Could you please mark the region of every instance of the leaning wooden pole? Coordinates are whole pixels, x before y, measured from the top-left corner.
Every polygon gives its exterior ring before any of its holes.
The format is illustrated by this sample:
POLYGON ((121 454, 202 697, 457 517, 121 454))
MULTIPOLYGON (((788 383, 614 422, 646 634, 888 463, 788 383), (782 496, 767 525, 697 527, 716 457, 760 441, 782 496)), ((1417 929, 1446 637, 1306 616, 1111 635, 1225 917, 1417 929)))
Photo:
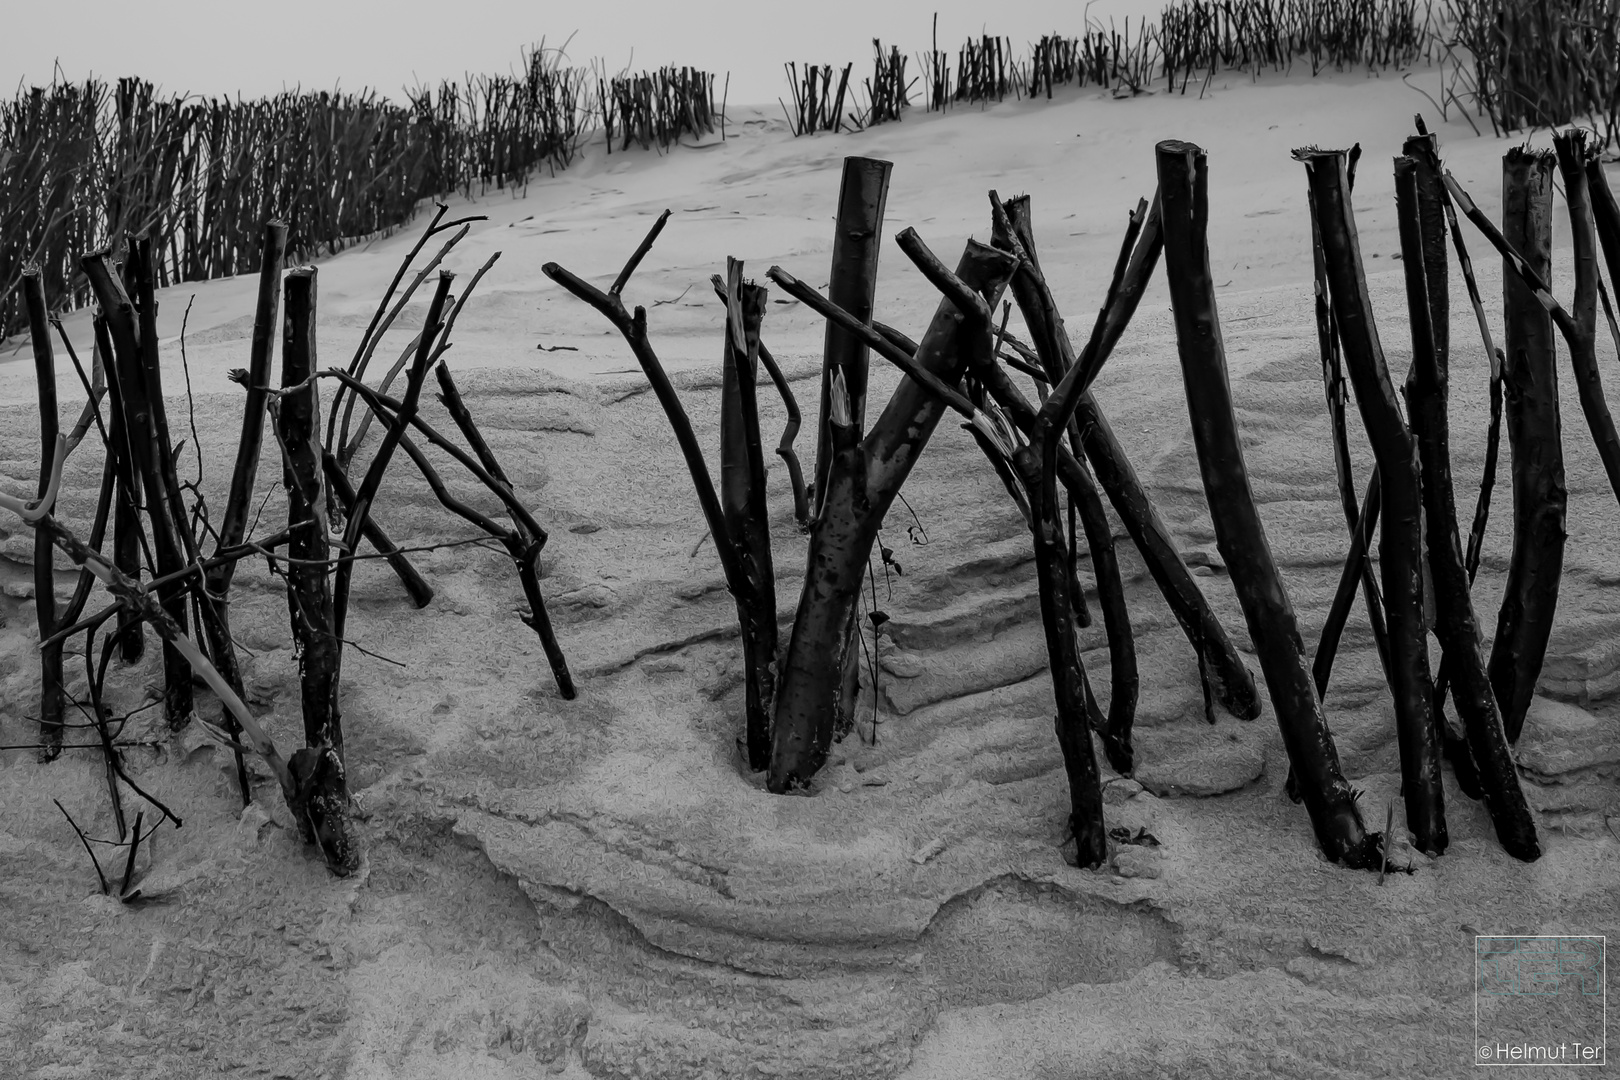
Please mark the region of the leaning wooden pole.
POLYGON ((1384 507, 1379 546, 1389 643, 1389 669, 1401 755, 1406 821, 1416 846, 1427 853, 1442 854, 1448 842, 1444 813, 1438 730, 1433 711, 1433 684, 1428 660, 1422 556, 1422 478, 1417 444, 1405 422, 1379 339, 1363 268, 1349 192, 1348 159, 1344 151, 1296 150, 1295 158, 1305 164, 1311 195, 1317 208, 1335 318, 1361 417, 1371 442, 1380 477, 1384 507))
MULTIPOLYGON (((113 564, 128 580, 139 581, 142 570, 141 556, 145 541, 139 513, 140 494, 139 479, 135 476, 115 362, 115 353, 106 316, 102 311, 92 321, 96 353, 100 356, 107 383, 109 410, 107 454, 113 458, 115 473, 113 512, 113 564)), ((125 663, 136 663, 144 653, 144 624, 125 608, 120 610, 116 637, 119 656, 125 663)))
MULTIPOLYGON (((245 536, 258 472, 267 406, 273 344, 277 328, 287 233, 287 224, 273 220, 265 224, 262 237, 259 280, 246 381, 246 396, 235 464, 224 514, 219 527, 215 556, 240 544, 245 536)), ((237 562, 224 560, 206 575, 207 600, 215 607, 215 617, 210 624, 209 653, 222 677, 241 695, 244 688, 229 627, 229 594, 237 562)), ((240 792, 244 805, 251 800, 251 787, 241 749, 234 751, 240 792)), ((230 710, 222 704, 222 727, 233 735, 241 730, 230 710)))
MULTIPOLYGON (((38 497, 44 498, 49 484, 59 425, 56 373, 42 276, 36 266, 23 271, 22 283, 36 373, 41 446, 38 497)), ((59 641, 44 646, 40 652, 40 691, 38 724, 43 748, 41 757, 48 761, 59 755, 63 739, 66 701, 63 676, 63 643, 59 641)), ((49 533, 34 533, 33 576, 39 639, 45 643, 57 630, 57 609, 54 574, 54 550, 49 533)))
POLYGON ((1483 797, 1503 848, 1520 860, 1532 861, 1541 855, 1533 822, 1479 650, 1480 630, 1474 611, 1458 525, 1449 459, 1448 372, 1435 345, 1431 321, 1435 286, 1427 278, 1430 245, 1436 245, 1444 255, 1444 232, 1427 229, 1421 210, 1418 161, 1411 157, 1396 158, 1395 179, 1400 236, 1413 346, 1413 376, 1407 387, 1408 410, 1421 454, 1427 557, 1435 587, 1436 629, 1454 685, 1453 701, 1466 732, 1468 749, 1483 797))
MULTIPOLYGON (((1196 653, 1210 693, 1228 711, 1246 721, 1259 716, 1260 704, 1254 680, 1193 578, 1102 409, 1089 389, 1083 387, 1074 406, 1073 427, 1078 428, 1081 445, 1094 473, 1196 653)), ((1135 308, 1163 246, 1156 228, 1132 258, 1135 295, 1120 297, 1109 326, 1099 322, 1096 344, 1087 346, 1088 356, 1078 358, 1090 369, 1081 373, 1088 383, 1113 347, 1135 308)), ((1051 328, 1055 306, 1034 283, 1036 274, 1021 272, 1014 277, 1013 289, 1025 316, 1042 354, 1076 355, 1060 318, 1051 328)), ((1035 258, 1027 199, 1013 199, 1004 204, 1005 224, 1031 259, 1035 258)), ((1048 370, 1048 379, 1061 379, 1062 370, 1048 370)))
MULTIPOLYGON (((1505 416, 1510 449, 1514 514, 1512 555, 1488 667, 1509 742, 1516 742, 1535 691, 1555 616, 1565 546, 1567 494, 1562 450, 1553 319, 1504 259, 1505 353, 1505 416)), ((1554 154, 1513 148, 1504 157, 1502 234, 1544 282, 1551 282, 1554 154)))
MULTIPOLYGON (((112 344, 113 362, 108 368, 109 386, 117 384, 130 465, 130 482, 139 485, 149 525, 154 567, 159 576, 171 579, 186 566, 180 542, 176 534, 158 448, 161 442, 142 348, 156 342, 142 342, 135 308, 122 282, 115 277, 106 253, 96 253, 81 261, 105 318, 112 344)), ((165 712, 170 727, 179 728, 190 718, 193 702, 190 665, 180 648, 166 638, 163 647, 165 679, 165 712)), ((188 623, 185 586, 178 581, 159 590, 161 604, 183 636, 188 623)))
POLYGON ((1322 850, 1331 860, 1356 868, 1370 868, 1379 862, 1379 837, 1366 831, 1352 790, 1341 773, 1333 740, 1314 688, 1295 614, 1272 555, 1246 471, 1220 332, 1207 244, 1208 208, 1206 157, 1200 148, 1187 142, 1165 141, 1157 146, 1157 167, 1164 216, 1165 259, 1187 399, 1205 491, 1220 550, 1237 593, 1256 648, 1285 745, 1322 850))

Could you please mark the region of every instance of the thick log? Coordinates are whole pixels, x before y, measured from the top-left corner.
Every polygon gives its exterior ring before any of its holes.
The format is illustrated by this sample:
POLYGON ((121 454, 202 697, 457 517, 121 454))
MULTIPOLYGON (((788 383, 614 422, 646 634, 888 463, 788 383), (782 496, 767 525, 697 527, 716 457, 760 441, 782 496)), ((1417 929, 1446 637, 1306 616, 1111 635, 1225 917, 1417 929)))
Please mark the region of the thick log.
POLYGON ((1372 867, 1379 861, 1379 838, 1365 831, 1352 789, 1342 775, 1330 731, 1315 691, 1292 605, 1275 564, 1246 472, 1219 326, 1207 244, 1208 207, 1206 159, 1201 149, 1189 143, 1167 140, 1156 147, 1165 234, 1165 258, 1180 357, 1196 449, 1218 546, 1239 597, 1262 667, 1282 736, 1320 846, 1329 859, 1353 867, 1372 867))
POLYGON ((1479 649, 1479 634, 1459 532, 1449 458, 1448 373, 1436 349, 1431 324, 1435 285, 1428 280, 1429 244, 1437 245, 1444 255, 1444 236, 1426 228, 1421 205, 1418 162, 1409 156, 1395 161, 1395 180, 1400 236, 1413 346, 1413 375, 1407 386, 1408 407, 1422 462, 1422 496, 1428 561, 1435 585, 1436 629, 1453 682, 1455 707, 1467 733, 1468 753, 1501 844, 1518 859, 1532 861, 1540 856, 1534 827, 1479 649))
MULTIPOLYGON (((1516 741, 1536 689, 1556 611, 1566 535, 1565 520, 1567 500, 1562 447, 1553 320, 1532 289, 1514 274, 1511 261, 1504 259, 1505 356, 1505 418, 1510 450, 1514 515, 1512 555, 1488 667, 1509 742, 1516 741)), ((1504 156, 1502 236, 1546 283, 1551 281, 1554 154, 1514 148, 1504 156)))
POLYGON ((1348 188, 1347 154, 1340 151, 1301 150, 1294 155, 1304 163, 1319 218, 1334 314, 1361 417, 1372 445, 1383 492, 1383 519, 1380 531, 1380 556, 1389 638, 1391 683, 1401 755, 1406 821, 1416 846, 1427 853, 1442 854, 1448 843, 1444 814, 1438 729, 1434 715, 1433 686, 1428 660, 1422 557, 1422 485, 1417 444, 1405 422, 1379 339, 1363 269, 1348 188))

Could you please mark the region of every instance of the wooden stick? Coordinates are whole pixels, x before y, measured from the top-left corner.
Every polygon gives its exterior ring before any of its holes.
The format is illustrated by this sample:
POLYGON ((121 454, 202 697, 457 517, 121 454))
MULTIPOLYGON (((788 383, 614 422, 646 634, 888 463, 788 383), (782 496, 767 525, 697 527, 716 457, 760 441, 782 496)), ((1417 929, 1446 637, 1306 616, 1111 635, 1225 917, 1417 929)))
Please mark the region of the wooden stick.
MULTIPOLYGON (((93 320, 97 354, 101 357, 106 378, 110 410, 107 453, 113 456, 117 473, 114 500, 113 560, 119 570, 132 580, 139 580, 141 572, 141 552, 146 543, 139 515, 139 480, 135 475, 116 366, 115 353, 105 313, 98 313, 93 320)), ((121 614, 117 637, 120 658, 126 663, 136 663, 144 653, 144 631, 140 620, 127 612, 121 614)))
MULTIPOLYGON (((1316 324, 1334 448, 1335 468, 1346 526, 1352 537, 1359 539, 1363 533, 1358 527, 1363 511, 1359 508, 1349 447, 1346 419, 1349 394, 1343 372, 1338 326, 1332 310, 1326 259, 1322 247, 1321 226, 1314 195, 1307 193, 1311 216, 1316 324)), ((1359 546, 1354 542, 1345 566, 1356 563, 1370 626, 1386 680, 1390 681, 1389 641, 1381 593, 1365 555, 1371 532, 1359 546)), ((1312 669, 1318 694, 1325 702, 1329 676, 1350 605, 1335 601, 1320 637, 1312 669)), ((1381 498, 1376 471, 1368 487, 1367 504, 1375 523, 1381 498)))
POLYGON ((342 757, 343 741, 338 692, 341 644, 336 634, 329 567, 330 547, 324 514, 325 490, 319 434, 320 412, 317 384, 308 378, 316 368, 317 277, 314 267, 301 267, 287 274, 285 286, 286 315, 280 381, 283 391, 273 405, 278 438, 283 449, 283 473, 288 502, 288 561, 285 566, 288 608, 297 649, 306 746, 333 746, 342 757))
MULTIPOLYGON (((1056 387, 1072 371, 1078 373, 1070 385, 1079 391, 1070 406, 1060 401, 1053 411, 1072 406, 1071 437, 1077 429, 1081 448, 1200 660, 1201 677, 1212 683, 1207 689, 1234 715, 1246 720, 1259 716, 1260 705, 1254 681, 1185 565, 1168 532, 1088 386, 1119 340, 1147 285, 1163 247, 1158 198, 1144 218, 1140 204, 1122 246, 1115 279, 1084 350, 1077 356, 1038 268, 1027 197, 993 204, 997 210, 996 242, 1016 246, 1022 260, 1012 285, 1032 334, 1046 343, 1035 355, 1056 387)), ((1002 405, 1017 413, 1010 399, 1011 384, 996 380, 1002 405)), ((1057 474, 1062 477, 1067 467, 1059 460, 1057 474)))
POLYGON ((1438 730, 1433 711, 1433 685, 1428 662, 1422 563, 1422 487, 1418 447, 1402 415, 1379 340, 1363 270, 1348 188, 1348 159, 1345 151, 1297 150, 1293 156, 1304 164, 1320 222, 1333 309, 1361 416, 1374 450, 1383 493, 1384 512, 1380 535, 1380 556, 1389 635, 1391 688, 1395 701, 1397 733, 1400 746, 1407 825, 1419 849, 1438 856, 1448 844, 1443 804, 1438 730))
MULTIPOLYGON (((747 580, 725 531, 724 517, 702 449, 679 397, 652 346, 647 333, 645 308, 637 306, 633 315, 626 310, 618 292, 605 293, 553 262, 548 262, 541 268, 546 275, 600 312, 620 331, 643 370, 670 424, 690 473, 710 533, 716 540, 716 549, 729 587, 734 595, 747 587, 747 580)), ((638 250, 643 256, 662 227, 669 213, 666 209, 638 250)), ((638 254, 626 265, 631 271, 640 258, 638 254)))
MULTIPOLYGON (((1030 438, 1040 458, 1040 486, 1031 496, 1037 523, 1055 516, 1060 440, 1067 431, 1077 464, 1084 440, 1073 418, 1090 381, 1112 352, 1140 301, 1163 246, 1156 211, 1150 216, 1145 201, 1130 216, 1114 274, 1085 349, 1077 358, 1037 259, 1027 197, 1003 205, 993 190, 990 196, 997 240, 1004 238, 1021 261, 1011 286, 1053 387, 1038 414, 1030 438)), ((1112 768, 1126 775, 1135 767, 1131 736, 1139 688, 1135 645, 1110 529, 1090 470, 1080 469, 1077 484, 1069 487, 1070 503, 1084 520, 1110 652, 1111 692, 1107 718, 1100 732, 1112 768)), ((988 358, 978 371, 994 362, 988 358)))
MULTIPOLYGON (((880 247, 892 162, 850 155, 844 160, 836 213, 831 269, 828 281, 828 299, 866 324, 870 324, 874 307, 880 247)), ((829 324, 825 336, 812 499, 815 512, 819 513, 826 484, 830 450, 828 426, 830 381, 834 369, 842 370, 853 423, 858 434, 865 429, 869 357, 867 342, 856 340, 844 326, 829 324)))
POLYGON ((1552 314, 1567 345, 1584 414, 1614 494, 1620 501, 1620 438, 1605 399, 1596 353, 1597 290, 1600 278, 1598 241, 1593 221, 1593 205, 1586 168, 1587 157, 1591 156, 1584 129, 1572 128, 1554 135, 1553 141, 1564 183, 1564 192, 1570 221, 1576 283, 1570 313, 1560 315, 1561 309, 1552 314))
POLYGON ((1221 340, 1207 245, 1207 167, 1203 151, 1190 143, 1166 141, 1157 146, 1157 162, 1164 221, 1166 267, 1192 427, 1217 542, 1248 622, 1284 741, 1320 845, 1329 859, 1354 868, 1371 868, 1378 856, 1378 838, 1366 832, 1351 788, 1343 778, 1329 728, 1309 676, 1293 608, 1278 573, 1247 476, 1221 340))
MULTIPOLYGON (((246 382, 246 397, 237 454, 225 511, 220 523, 215 555, 239 545, 245 536, 258 471, 268 397, 271 357, 277 326, 288 225, 272 219, 263 228, 258 289, 246 382)), ((240 693, 243 687, 229 628, 229 593, 237 562, 227 560, 208 573, 205 602, 213 604, 216 616, 211 625, 218 631, 210 637, 210 651, 226 680, 240 693)), ((251 788, 242 751, 235 750, 238 784, 245 806, 251 798, 251 788)), ((232 736, 240 730, 227 709, 222 714, 222 728, 232 736)))
MULTIPOLYGON (((775 452, 785 463, 793 496, 795 519, 801 530, 808 530, 810 523, 809 502, 801 465, 794 444, 802 422, 802 416, 795 396, 788 381, 765 344, 761 341, 758 348, 759 360, 768 373, 782 400, 787 414, 787 420, 775 452)), ((726 302, 726 284, 719 275, 711 275, 711 282, 722 303, 726 302)))
MULTIPOLYGON (((28 267, 22 277, 24 301, 29 323, 39 401, 41 451, 37 494, 43 499, 49 487, 59 424, 55 362, 50 336, 43 280, 37 267, 28 267)), ((38 725, 44 749, 41 753, 42 760, 53 760, 60 752, 64 730, 66 695, 63 687, 63 646, 59 643, 40 650, 40 692, 38 725)), ((35 604, 40 641, 48 640, 58 627, 54 569, 54 551, 48 534, 36 532, 33 557, 35 604)), ((40 503, 46 513, 53 512, 53 505, 40 503)))
POLYGON ((1553 320, 1534 286, 1514 270, 1522 265, 1544 284, 1550 274, 1554 154, 1513 149, 1504 156, 1504 229, 1498 232, 1448 174, 1448 189, 1457 207, 1495 244, 1497 236, 1512 255, 1504 251, 1505 355, 1505 418, 1512 458, 1514 533, 1512 556, 1488 668, 1509 742, 1516 741, 1539 679, 1556 609, 1564 553, 1567 498, 1563 467, 1553 320))
MULTIPOLYGON (((376 519, 374 513, 368 513, 361 530, 362 538, 387 561, 403 585, 414 606, 418 609, 425 608, 433 599, 435 592, 376 519)), ((356 493, 338 463, 335 455, 322 451, 322 470, 326 485, 347 520, 352 515, 356 499, 356 493)))
POLYGON ((770 759, 770 722, 777 682, 777 625, 774 569, 765 488, 765 473, 757 404, 757 367, 760 328, 768 290, 743 281, 743 263, 729 258, 726 288, 728 317, 723 349, 720 448, 721 468, 720 499, 730 541, 738 547, 737 558, 750 583, 746 594, 736 601, 742 634, 745 675, 746 753, 752 772, 767 769, 770 759))
POLYGON ((1455 509, 1448 451, 1447 373, 1434 346, 1430 321, 1434 305, 1426 270, 1431 261, 1425 246, 1435 243, 1444 254, 1444 236, 1424 227, 1418 182, 1419 164, 1413 157, 1399 157, 1395 163, 1396 199, 1414 354, 1413 376, 1407 390, 1409 413, 1422 458, 1422 492, 1428 560, 1435 585, 1436 629, 1456 685, 1455 706, 1467 733, 1468 752, 1500 842, 1514 857, 1530 862, 1540 856, 1534 823, 1523 793, 1479 649, 1479 627, 1472 604, 1455 509))
MULTIPOLYGON (((839 714, 849 643, 848 631, 877 529, 947 408, 932 386, 911 377, 904 378, 864 440, 857 440, 853 423, 835 431, 835 461, 817 522, 812 529, 806 576, 778 694, 768 789, 783 793, 807 781, 824 761, 839 714)), ((977 325, 974 312, 963 312, 949 300, 942 300, 916 354, 916 368, 947 388, 962 377, 968 353, 963 338, 993 332, 988 324, 977 325)), ((953 275, 983 297, 997 294, 1011 275, 1014 260, 1001 252, 970 241, 953 275)), ((780 285, 793 278, 774 266, 768 276, 780 285)))
MULTIPOLYGON (((112 342, 115 364, 108 377, 117 383, 130 458, 132 481, 141 485, 151 531, 156 573, 164 576, 180 570, 185 562, 176 535, 158 449, 160 442, 147 368, 133 304, 123 286, 113 275, 105 252, 85 257, 82 264, 104 315, 112 342)), ((164 639, 165 713, 171 728, 183 726, 192 714, 191 670, 177 645, 164 639)), ((166 609, 183 636, 187 621, 185 590, 171 587, 160 596, 166 609)))
MULTIPOLYGON (((344 548, 351 553, 356 550, 372 505, 395 450, 411 418, 416 413, 431 354, 433 341, 441 329, 445 305, 454 274, 441 270, 435 293, 430 303, 422 337, 408 380, 400 412, 388 427, 356 493, 354 507, 345 525, 344 548)), ((333 584, 333 634, 340 640, 344 637, 353 566, 352 561, 339 564, 333 584)))
MULTIPOLYGON (((1609 273, 1610 281, 1616 290, 1620 290, 1620 204, 1609 184, 1600 157, 1593 154, 1585 161, 1587 185, 1595 226, 1609 273)), ((1620 330, 1609 307, 1608 292, 1602 291, 1603 299, 1616 349, 1620 351, 1620 330)))

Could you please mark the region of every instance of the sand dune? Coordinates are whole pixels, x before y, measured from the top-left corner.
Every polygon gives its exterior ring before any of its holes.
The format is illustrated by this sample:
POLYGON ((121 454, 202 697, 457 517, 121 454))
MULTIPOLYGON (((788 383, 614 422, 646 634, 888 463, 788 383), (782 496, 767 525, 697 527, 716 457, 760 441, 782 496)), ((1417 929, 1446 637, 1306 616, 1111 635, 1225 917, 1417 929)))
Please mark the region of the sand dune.
MULTIPOLYGON (((663 156, 593 152, 569 173, 452 210, 488 214, 450 261, 463 274, 503 253, 459 323, 449 362, 519 490, 549 530, 545 590, 583 694, 560 702, 535 641, 512 614, 522 598, 505 556, 471 546, 418 557, 439 598, 414 612, 385 568, 358 572, 350 636, 390 660, 349 658, 344 712, 369 861, 363 877, 337 882, 301 844, 274 796, 238 819, 223 754, 143 720, 131 765, 187 822, 156 837, 148 906, 128 909, 102 897, 52 797, 104 833, 110 827, 99 767, 84 753, 43 768, 26 751, 0 751, 0 895, 12 916, 0 937, 0 1072, 15 1076, 658 1077, 1462 1076, 1473 1062, 1473 938, 1476 933, 1617 933, 1619 722, 1620 518, 1568 384, 1564 394, 1570 541, 1553 650, 1519 751, 1546 856, 1527 866, 1502 853, 1483 809, 1446 781, 1452 850, 1388 880, 1331 867, 1318 856, 1305 813, 1281 793, 1286 761, 1272 716, 1204 724, 1195 659, 1121 529, 1121 554, 1143 670, 1136 782, 1110 786, 1109 823, 1150 830, 1164 846, 1097 874, 1069 868, 1060 853, 1066 803, 1026 530, 970 439, 944 424, 905 490, 928 543, 907 543, 909 517, 886 526, 905 573, 875 587, 891 622, 880 656, 879 718, 842 743, 806 798, 771 797, 740 765, 741 673, 733 611, 688 480, 666 424, 618 334, 539 272, 549 260, 604 284, 666 206, 675 215, 630 287, 712 453, 723 315, 706 282, 728 255, 824 283, 841 158, 855 153, 894 161, 886 235, 910 225, 945 259, 988 229, 987 189, 1032 195, 1042 262, 1068 318, 1088 324, 1106 286, 1128 209, 1153 190, 1153 142, 1187 137, 1210 151, 1213 266, 1248 467, 1309 646, 1326 615, 1344 545, 1317 360, 1304 171, 1287 156, 1294 146, 1363 144, 1356 217, 1392 369, 1408 359, 1389 160, 1422 110, 1451 169, 1495 217, 1504 141, 1479 137, 1395 78, 1266 79, 1220 83, 1208 97, 1080 97, 923 117, 858 135, 793 140, 767 113, 735 116, 728 140, 663 156)), ((1098 395, 1224 623, 1244 651, 1249 637, 1214 546, 1186 417, 1167 295, 1160 278, 1097 384, 1098 395)), ((205 491, 222 504, 241 401, 225 372, 245 364, 254 282, 239 278, 162 294, 166 386, 179 391, 182 312, 205 491)), ((1345 767, 1378 827, 1400 784, 1391 707, 1361 614, 1350 623, 1326 707, 1345 767)), ((278 738, 297 739, 298 686, 280 581, 244 563, 232 619, 247 651, 250 696, 278 738)), ((10 525, 0 545, 0 711, 6 743, 27 742, 34 689, 31 540, 10 525)), ((413 234, 410 229, 319 265, 321 362, 344 362, 413 234)), ((1486 366, 1460 286, 1454 289, 1452 454, 1469 501, 1483 461, 1486 366)), ((19 490, 36 467, 31 363, 9 348, 0 359, 0 488, 19 490)), ((467 536, 403 467, 390 474, 377 513, 402 544, 467 536)), ((811 412, 823 324, 797 304, 771 305, 763 332, 811 412)), ((884 246, 878 317, 915 333, 938 299, 889 240, 884 246)), ((784 473, 772 467, 770 499, 784 609, 804 570, 784 473)), ((1493 625, 1508 551, 1509 492, 1500 483, 1475 604, 1493 625)), ((62 514, 87 519, 100 463, 71 462, 62 514)), ((1108 693, 1101 626, 1082 632, 1091 678, 1108 693)), ((1500 297, 1501 268, 1471 236, 1486 297, 1500 297)), ((1567 291, 1567 236, 1561 227, 1557 282, 1567 291)), ((784 413, 767 398, 762 423, 774 433, 784 413)), ((897 381, 874 368, 874 400, 897 381)), ((82 400, 64 374, 64 413, 82 400)), ((89 348, 83 313, 67 329, 89 348)))

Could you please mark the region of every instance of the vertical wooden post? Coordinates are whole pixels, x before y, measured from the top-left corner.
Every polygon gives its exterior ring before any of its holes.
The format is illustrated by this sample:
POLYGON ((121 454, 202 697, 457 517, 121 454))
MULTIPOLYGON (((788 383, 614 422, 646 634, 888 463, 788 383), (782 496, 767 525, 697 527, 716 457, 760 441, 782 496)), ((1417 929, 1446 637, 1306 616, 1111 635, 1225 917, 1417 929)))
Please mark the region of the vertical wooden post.
POLYGON ((729 259, 727 286, 728 314, 723 352, 720 497, 727 535, 714 537, 714 543, 733 543, 748 588, 736 597, 745 665, 746 756, 753 771, 769 767, 771 711, 775 697, 777 670, 777 626, 774 570, 765 494, 765 473, 757 403, 757 382, 760 328, 768 290, 742 280, 742 263, 729 259))
POLYGON ((287 596, 294 638, 297 644, 306 746, 343 746, 337 692, 341 645, 334 634, 329 541, 324 513, 325 489, 318 434, 320 409, 317 383, 308 379, 316 368, 316 269, 304 266, 288 273, 285 284, 286 307, 282 356, 281 387, 309 384, 282 394, 277 400, 275 418, 284 454, 283 481, 288 500, 287 596))
POLYGON ((1413 374, 1407 386, 1408 413, 1419 444, 1423 473, 1423 500, 1428 560, 1435 584, 1436 630, 1455 684, 1454 702, 1467 734, 1468 756, 1477 768, 1478 783, 1502 845, 1511 855, 1529 862, 1540 856, 1534 824, 1526 803, 1479 650, 1479 635, 1459 533, 1448 453, 1447 374, 1434 347, 1430 321, 1435 289, 1426 276, 1432 242, 1444 253, 1444 231, 1434 235, 1423 219, 1419 161, 1404 156, 1395 162, 1396 197, 1413 345, 1413 374))
MULTIPOLYGON (((139 484, 133 473, 122 395, 115 363, 115 353, 105 314, 100 312, 93 320, 95 343, 107 382, 109 409, 108 437, 111 444, 107 452, 114 462, 115 474, 113 509, 113 561, 119 572, 132 581, 139 581, 142 567, 143 530, 138 512, 139 484)), ((126 663, 137 663, 145 651, 143 623, 125 610, 118 615, 116 638, 119 656, 126 663)))
MULTIPOLYGON (((1506 424, 1510 448, 1514 515, 1513 551, 1488 667, 1509 742, 1516 742, 1535 691, 1555 615, 1564 554, 1567 497, 1562 450, 1553 318, 1504 259, 1505 357, 1504 383, 1506 424)), ((1513 148, 1504 157, 1503 236, 1545 283, 1551 283, 1554 154, 1513 148)))
MULTIPOLYGON (((41 440, 41 459, 37 497, 45 497, 53 465, 59 423, 55 365, 42 276, 37 267, 30 267, 23 272, 22 285, 35 365, 41 440)), ((41 650, 40 712, 38 721, 43 745, 42 758, 49 760, 58 756, 63 739, 65 704, 62 643, 58 642, 41 650)), ((36 530, 33 558, 35 601, 39 636, 42 641, 54 634, 57 628, 53 546, 48 533, 36 530)))
MULTIPOLYGON (((216 554, 241 543, 246 531, 259 464, 271 372, 271 357, 277 325, 287 232, 286 223, 272 220, 264 225, 260 262, 259 283, 249 357, 248 376, 239 444, 226 507, 219 528, 216 554)), ((209 624, 209 651, 216 668, 238 694, 242 693, 241 674, 229 628, 229 593, 237 563, 227 562, 209 571, 206 578, 208 600, 215 612, 209 624)), ((239 789, 245 805, 251 798, 250 782, 241 750, 235 751, 239 789)), ((222 725, 233 734, 240 728, 231 710, 222 705, 222 725)))

